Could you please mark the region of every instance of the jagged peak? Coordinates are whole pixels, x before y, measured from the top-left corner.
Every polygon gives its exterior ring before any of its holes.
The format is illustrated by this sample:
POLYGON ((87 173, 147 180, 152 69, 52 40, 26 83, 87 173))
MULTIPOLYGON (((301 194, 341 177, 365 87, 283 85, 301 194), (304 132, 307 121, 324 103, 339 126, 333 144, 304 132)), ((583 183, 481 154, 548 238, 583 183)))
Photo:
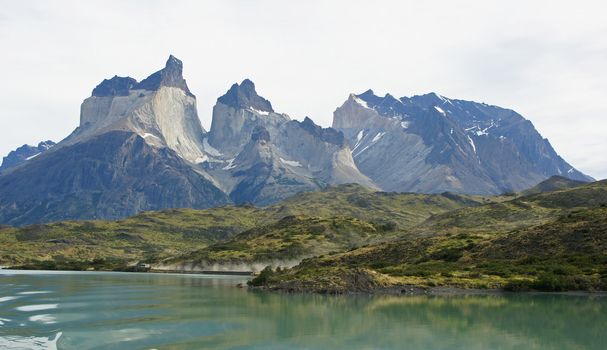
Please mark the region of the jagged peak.
POLYGON ((47 141, 42 141, 38 143, 37 147, 40 149, 47 149, 52 147, 56 145, 56 144, 54 141, 50 140, 45 140, 47 141))
POLYGON ((419 95, 415 95, 407 99, 415 102, 420 103, 426 107, 431 106, 437 104, 452 104, 451 99, 443 96, 435 92, 430 92, 425 94, 419 95))
POLYGON ((176 87, 181 89, 191 96, 195 96, 190 91, 187 85, 186 81, 183 77, 183 62, 174 56, 170 55, 166 63, 164 68, 154 73, 133 87, 133 89, 141 89, 153 91, 158 90, 161 86, 172 87, 176 87))
POLYGON ((315 123, 312 119, 306 116, 302 122, 295 121, 300 127, 316 137, 320 138, 323 141, 335 144, 341 146, 345 145, 346 141, 344 136, 342 132, 330 127, 328 128, 323 128, 315 123))
POLYGON ((384 97, 384 100, 388 100, 392 101, 393 100, 399 102, 401 102, 400 99, 393 95, 389 93, 386 93, 384 97))
POLYGON ((129 91, 137 84, 137 80, 133 78, 129 77, 120 77, 116 75, 109 79, 105 79, 98 85, 94 88, 92 92, 92 96, 102 97, 107 96, 125 96, 129 95, 129 91))
POLYGON ((165 65, 165 68, 175 68, 182 69, 183 65, 182 61, 177 58, 171 54, 170 55, 165 65))
POLYGON ((370 97, 377 97, 372 89, 369 89, 367 90, 361 94, 360 94, 357 96, 361 98, 370 97))
POLYGON ((366 102, 367 106, 371 108, 380 104, 383 102, 384 98, 376 95, 372 89, 368 89, 368 90, 356 96, 357 97, 365 102, 366 102))
POLYGON ((250 79, 245 79, 239 84, 235 82, 223 96, 219 97, 217 101, 225 105, 233 107, 237 109, 244 109, 251 108, 258 111, 269 112, 274 112, 274 111, 270 102, 257 94, 254 83, 250 79))
POLYGON ((354 103, 359 105, 364 108, 370 108, 366 101, 360 98, 359 95, 353 94, 355 93, 350 93, 348 99, 348 101, 352 101, 354 103))
POLYGON ((353 101, 365 108, 372 109, 383 115, 389 116, 402 115, 403 113, 404 103, 393 95, 389 93, 387 93, 382 97, 375 94, 372 89, 370 89, 361 94, 350 94, 349 100, 353 101))

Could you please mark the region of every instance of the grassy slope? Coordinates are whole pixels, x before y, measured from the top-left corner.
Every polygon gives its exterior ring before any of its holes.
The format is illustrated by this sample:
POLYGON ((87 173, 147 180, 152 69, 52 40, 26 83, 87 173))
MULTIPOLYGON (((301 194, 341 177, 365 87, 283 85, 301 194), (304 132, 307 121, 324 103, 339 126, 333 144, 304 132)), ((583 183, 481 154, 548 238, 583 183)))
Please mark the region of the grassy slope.
POLYGON ((358 246, 363 242, 369 241, 382 235, 385 231, 367 222, 354 218, 332 218, 328 219, 316 217, 289 216, 275 223, 254 228, 241 233, 226 241, 219 242, 202 249, 174 258, 166 260, 166 264, 185 263, 194 263, 195 265, 228 263, 232 264, 279 261, 284 262, 346 249, 358 246))
POLYGON ((126 264, 144 260, 154 260, 176 255, 192 249, 197 249, 259 224, 264 218, 260 209, 248 207, 223 207, 206 210, 179 209, 156 212, 145 212, 130 218, 118 221, 72 221, 30 226, 19 228, 5 228, 0 230, 0 265, 27 265, 31 267, 44 268, 81 269, 91 267, 106 269, 121 268, 126 264))
POLYGON ((531 188, 524 191, 521 194, 525 196, 529 195, 542 193, 555 191, 568 189, 580 186, 587 184, 586 182, 575 180, 560 176, 553 176, 548 179, 531 188))
POLYGON ((354 250, 306 260, 298 266, 279 273, 265 272, 254 283, 277 289, 325 292, 365 291, 378 288, 408 285, 425 286, 446 286, 466 288, 503 288, 515 290, 537 289, 542 290, 570 290, 575 289, 592 290, 607 289, 607 182, 603 181, 578 187, 516 198, 508 201, 461 209, 434 216, 422 224, 410 230, 408 238, 363 247, 354 250))
POLYGON ((439 195, 405 194, 374 192, 356 185, 343 185, 320 192, 313 192, 302 194, 286 201, 281 204, 267 209, 266 213, 275 218, 283 218, 278 221, 242 232, 229 239, 183 255, 165 260, 165 264, 180 265, 191 263, 198 265, 206 263, 245 263, 296 260, 307 257, 346 250, 370 243, 391 240, 407 232, 410 228, 420 224, 428 217, 466 206, 479 205, 491 199, 481 197, 463 196, 449 194, 439 195))
POLYGON ((431 215, 470 205, 477 205, 487 199, 481 197, 376 193, 357 185, 343 185, 320 192, 303 193, 278 205, 266 208, 241 207, 225 207, 203 210, 181 209, 142 213, 128 219, 117 221, 62 222, 18 228, 0 228, 0 265, 26 265, 32 268, 84 269, 91 267, 102 269, 122 268, 127 264, 143 260, 153 262, 169 259, 183 262, 207 259, 226 262, 235 260, 248 261, 264 259, 273 254, 281 258, 294 258, 351 247, 378 237, 378 233, 393 232, 418 224, 431 215), (297 221, 280 222, 283 217, 297 215, 297 221), (318 233, 322 226, 324 232, 318 233))

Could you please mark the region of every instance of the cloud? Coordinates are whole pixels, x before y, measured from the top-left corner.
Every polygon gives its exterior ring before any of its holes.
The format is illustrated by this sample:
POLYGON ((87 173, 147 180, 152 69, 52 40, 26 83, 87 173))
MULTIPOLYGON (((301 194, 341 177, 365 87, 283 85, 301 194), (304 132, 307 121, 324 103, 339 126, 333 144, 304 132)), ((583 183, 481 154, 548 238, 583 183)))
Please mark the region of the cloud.
POLYGON ((325 126, 330 125, 334 109, 342 103, 350 92, 361 92, 369 88, 401 96, 436 91, 450 97, 475 100, 512 108, 529 118, 562 156, 580 169, 598 178, 606 178, 607 124, 602 116, 607 112, 607 65, 607 23, 603 18, 607 5, 600 1, 483 1, 308 1, 295 3, 282 1, 107 1, 101 2, 65 1, 0 1, 0 39, 4 54, 0 56, 4 84, 0 84, 0 155, 24 143, 36 143, 43 139, 60 140, 77 126, 80 103, 102 79, 118 74, 141 79, 160 68, 171 52, 184 61, 184 72, 190 88, 198 98, 199 115, 205 128, 210 126, 211 110, 215 100, 235 82, 251 77, 262 95, 270 99, 277 109, 299 119, 308 116, 325 126))

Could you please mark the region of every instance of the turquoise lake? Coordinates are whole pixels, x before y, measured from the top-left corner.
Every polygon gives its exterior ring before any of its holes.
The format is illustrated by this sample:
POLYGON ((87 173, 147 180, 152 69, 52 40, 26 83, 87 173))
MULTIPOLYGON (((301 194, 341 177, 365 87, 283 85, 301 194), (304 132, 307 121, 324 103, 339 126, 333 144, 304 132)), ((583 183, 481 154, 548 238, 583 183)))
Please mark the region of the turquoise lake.
POLYGON ((290 295, 252 291, 234 287, 246 279, 239 277, 192 275, 77 272, 36 272, 0 270, 0 349, 292 349, 602 349, 607 349, 607 298, 600 296, 540 295, 519 294, 468 296, 344 296, 290 295))

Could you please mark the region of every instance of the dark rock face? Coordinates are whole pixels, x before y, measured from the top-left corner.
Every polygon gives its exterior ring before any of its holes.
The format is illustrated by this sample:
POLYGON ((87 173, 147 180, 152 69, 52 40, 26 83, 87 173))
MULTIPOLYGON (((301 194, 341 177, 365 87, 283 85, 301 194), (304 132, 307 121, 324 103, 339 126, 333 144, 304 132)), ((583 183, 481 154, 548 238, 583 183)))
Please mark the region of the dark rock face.
POLYGON ((270 102, 257 94, 254 83, 250 79, 246 79, 240 84, 233 84, 226 94, 218 98, 218 102, 231 107, 238 109, 253 108, 260 111, 270 112, 274 112, 270 102))
POLYGON ((359 169, 385 190, 439 193, 443 191, 477 194, 495 194, 511 191, 520 191, 554 175, 561 175, 575 180, 588 181, 592 179, 575 169, 558 155, 547 140, 536 131, 532 123, 514 111, 481 103, 451 99, 432 93, 419 96, 396 98, 389 94, 381 98, 369 90, 359 95, 352 95, 344 105, 336 110, 333 126, 345 134, 353 150, 353 157, 359 169))
POLYGON ((254 141, 262 141, 269 142, 270 140, 270 135, 268 131, 265 127, 261 126, 256 126, 253 131, 251 136, 251 140, 254 141))
POLYGON ((2 164, 0 166, 0 173, 14 167, 19 165, 27 161, 36 157, 49 149, 56 144, 52 141, 49 140, 41 142, 36 146, 24 145, 11 152, 3 158, 2 164))
POLYGON ((340 146, 346 145, 346 141, 343 133, 333 128, 323 128, 320 126, 315 124, 309 117, 305 117, 303 122, 299 123, 300 127, 321 140, 327 142, 340 146))
POLYGON ((133 87, 133 89, 140 89, 153 91, 157 90, 162 86, 179 88, 183 90, 189 95, 193 96, 189 89, 183 76, 183 62, 171 55, 167 61, 164 69, 154 73, 133 87))
POLYGON ((183 78, 181 61, 171 56, 163 69, 155 73, 139 84, 132 78, 115 77, 105 80, 93 90, 93 96, 85 100, 81 107, 81 126, 51 150, 42 152, 28 146, 9 156, 5 166, 10 168, 0 174, 0 222, 18 225, 66 219, 122 218, 141 211, 180 207, 205 208, 230 203, 228 196, 214 185, 211 179, 197 163, 206 156, 202 142, 203 132, 195 107, 195 98, 191 95, 183 78), (149 93, 145 91, 132 95, 133 90, 149 89, 149 93), (165 87, 179 88, 189 95, 183 97, 180 90, 165 87))
POLYGON ((104 79, 92 92, 92 96, 104 97, 109 96, 128 96, 131 89, 137 84, 136 80, 130 77, 121 77, 115 76, 110 79, 104 79))
POLYGON ((170 55, 163 69, 156 72, 140 82, 130 77, 121 77, 115 76, 110 79, 105 79, 92 91, 92 96, 102 97, 115 96, 128 96, 131 90, 141 90, 156 91, 162 86, 179 88, 186 92, 189 96, 194 96, 190 91, 187 85, 186 81, 183 77, 183 62, 172 55, 170 55))
POLYGON ((171 150, 167 148, 155 148, 147 144, 143 138, 133 133, 116 131, 107 133, 84 142, 58 149, 39 156, 37 160, 0 177, 0 222, 15 225, 20 225, 68 219, 94 219, 98 218, 113 219, 125 217, 144 210, 153 210, 182 207, 205 208, 226 204, 230 201, 225 194, 193 169, 171 150))

